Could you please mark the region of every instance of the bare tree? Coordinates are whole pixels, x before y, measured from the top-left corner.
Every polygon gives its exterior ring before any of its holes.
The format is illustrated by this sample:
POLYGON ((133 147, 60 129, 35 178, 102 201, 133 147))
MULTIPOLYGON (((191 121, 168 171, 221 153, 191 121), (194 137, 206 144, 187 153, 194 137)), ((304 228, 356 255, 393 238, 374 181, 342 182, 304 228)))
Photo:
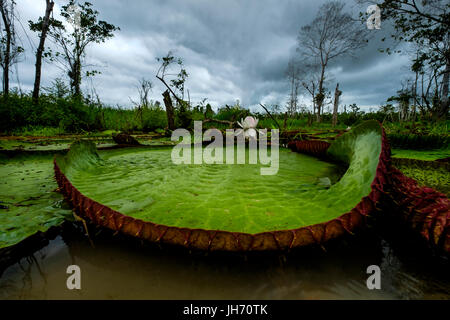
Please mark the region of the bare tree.
POLYGON ((54 0, 46 0, 46 8, 44 17, 39 18, 38 22, 36 24, 29 20, 30 29, 34 31, 40 30, 39 43, 36 53, 35 76, 34 87, 32 95, 32 99, 34 104, 38 105, 40 87, 41 77, 42 59, 44 51, 45 42, 50 25, 50 16, 53 10, 54 4, 54 0))
POLYGON ((23 47, 16 45, 16 40, 14 24, 14 13, 15 1, 0 0, 0 11, 1 15, 0 30, 1 34, 0 43, 0 65, 3 71, 3 94, 6 99, 9 94, 9 75, 11 66, 18 62, 18 58, 23 51, 23 47), (2 33, 4 29, 5 34, 2 33))
POLYGON ((141 107, 148 107, 150 103, 149 102, 149 94, 151 91, 153 87, 153 85, 151 81, 144 78, 140 80, 138 88, 140 102, 139 103, 141 107))
POLYGON ((316 114, 316 98, 315 100, 316 94, 316 83, 314 80, 310 80, 308 81, 303 81, 302 84, 303 86, 311 96, 312 97, 313 115, 316 114))
MULTIPOLYGON (((439 112, 446 112, 441 110, 443 100, 445 103, 445 81, 441 81, 445 76, 445 65, 443 66, 441 62, 437 60, 424 63, 423 57, 427 57, 427 52, 431 49, 415 44, 412 51, 409 52, 412 61, 411 70, 414 74, 414 79, 407 79, 407 85, 412 101, 412 106, 411 113, 409 116, 410 120, 415 121, 417 116, 417 107, 420 111, 420 117, 423 118, 429 116, 436 119, 439 112)), ((405 91, 405 86, 404 84, 401 91, 405 91)))
POLYGON ((139 102, 135 102, 130 98, 131 102, 136 106, 137 110, 137 114, 140 120, 142 126, 143 124, 143 110, 149 107, 150 104, 149 99, 149 94, 151 91, 153 87, 153 85, 151 81, 144 78, 139 81, 139 85, 137 87, 139 95, 139 102))
POLYGON ((341 56, 347 55, 351 55, 357 50, 363 47, 367 44, 367 33, 363 26, 348 13, 344 11, 345 3, 338 1, 330 1, 321 6, 314 20, 309 24, 302 27, 298 37, 298 50, 304 58, 311 59, 311 63, 316 64, 320 67, 320 74, 315 99, 317 110, 317 120, 320 121, 320 117, 325 96, 324 83, 326 76, 326 70, 330 62, 341 56))
POLYGON ((162 63, 157 72, 156 78, 160 80, 166 87, 174 97, 179 105, 183 105, 185 102, 182 100, 184 95, 185 85, 188 75, 184 67, 182 58, 178 58, 173 55, 172 51, 169 51, 167 55, 156 60, 162 63), (179 72, 176 74, 168 73, 169 69, 176 63, 179 67, 179 72), (182 95, 182 98, 179 98, 175 92, 176 90, 180 91, 182 95), (166 77, 170 77, 170 85, 166 82, 166 77))
POLYGON ((184 112, 189 105, 186 101, 183 100, 185 87, 185 82, 188 76, 183 64, 183 60, 180 58, 176 58, 170 50, 167 55, 156 60, 162 63, 157 72, 156 78, 160 80, 165 86, 167 90, 163 92, 164 103, 166 108, 166 112, 168 120, 168 128, 171 130, 175 130, 174 109, 172 101, 170 94, 175 98, 180 110, 184 112), (175 74, 169 73, 169 70, 173 64, 177 64, 179 68, 179 72, 175 74), (178 90, 182 94, 182 98, 178 98, 180 97, 174 92, 178 90), (168 75, 170 80, 170 85, 167 83, 166 78, 168 75))
POLYGON ((411 117, 410 102, 415 97, 413 96, 414 84, 411 79, 407 79, 404 81, 402 81, 402 89, 397 91, 397 95, 388 98, 388 102, 398 102, 398 118, 399 122, 409 121, 411 117))
POLYGON ((163 99, 166 109, 166 113, 168 121, 168 129, 171 130, 175 130, 175 118, 173 105, 169 91, 170 90, 165 90, 162 95, 163 95, 163 99))
POLYGON ((303 79, 302 83, 301 83, 304 89, 311 96, 312 106, 312 114, 317 116, 316 117, 316 121, 319 121, 319 116, 316 112, 316 101, 317 85, 319 81, 320 74, 319 73, 319 69, 317 65, 306 64, 303 66, 304 74, 303 79))
POLYGON ((300 83, 300 78, 302 71, 301 66, 299 62, 293 59, 291 59, 288 64, 287 70, 286 71, 286 75, 288 79, 290 86, 290 91, 288 103, 287 107, 287 111, 289 115, 293 115, 297 112, 298 106, 298 98, 300 83))

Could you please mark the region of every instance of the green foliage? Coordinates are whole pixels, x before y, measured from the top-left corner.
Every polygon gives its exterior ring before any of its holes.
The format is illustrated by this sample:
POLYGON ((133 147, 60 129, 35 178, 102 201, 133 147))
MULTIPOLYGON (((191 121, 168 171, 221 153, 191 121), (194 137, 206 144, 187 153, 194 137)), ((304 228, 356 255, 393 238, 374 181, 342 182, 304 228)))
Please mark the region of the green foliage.
POLYGON ((77 133, 110 130, 130 132, 131 131, 154 131, 158 129, 164 129, 167 125, 166 113, 159 106, 153 105, 142 108, 142 123, 136 109, 125 109, 108 107, 86 99, 80 100, 66 95, 65 87, 60 85, 47 90, 48 94, 41 94, 38 105, 33 105, 31 95, 20 95, 16 93, 11 93, 8 99, 0 104, 0 132, 12 134, 33 135, 51 135, 65 133, 77 133))
MULTIPOLYGON (((103 20, 98 20, 99 12, 92 8, 92 4, 88 2, 78 3, 74 0, 70 0, 67 4, 62 6, 60 13, 63 18, 71 23, 73 28, 66 28, 62 21, 52 18, 50 20, 50 27, 47 33, 59 47, 60 51, 54 54, 49 50, 43 55, 57 61, 65 68, 70 79, 70 84, 73 94, 79 98, 81 97, 81 91, 80 87, 82 78, 82 70, 84 66, 84 60, 86 52, 86 48, 93 43, 102 43, 114 36, 114 32, 121 29, 103 20)), ((37 22, 29 21, 30 30, 37 32, 42 32, 44 18, 40 17, 37 22)), ((84 73, 85 77, 93 76, 101 72, 94 70, 89 70, 84 73)))
POLYGON ((143 119, 142 130, 147 132, 160 130, 166 127, 167 127, 167 117, 165 111, 163 110, 158 106, 159 107, 152 108, 144 107, 142 111, 143 113, 143 119))
POLYGON ((440 135, 433 135, 401 134, 394 133, 392 134, 388 134, 388 138, 390 143, 392 147, 398 148, 411 149, 435 149, 443 147, 445 148, 449 146, 450 142, 450 138, 448 136, 440 135))
POLYGON ((211 107, 212 106, 208 103, 206 106, 206 110, 204 115, 206 119, 210 119, 214 117, 215 114, 211 107))
MULTIPOLYGON (((166 72, 173 64, 177 64, 179 69, 178 74, 176 74, 176 78, 170 79, 170 85, 174 91, 179 91, 181 94, 183 99, 185 88, 185 83, 189 75, 184 67, 183 59, 179 57, 175 57, 170 50, 167 55, 160 58, 156 58, 157 61, 161 63, 161 65, 158 70, 156 76, 165 83, 165 76, 169 76, 166 72)), ((173 77, 175 75, 169 75, 173 77)))
POLYGON ((242 108, 238 107, 231 107, 227 106, 224 108, 220 108, 217 113, 216 118, 216 119, 220 120, 237 121, 242 119, 240 118, 245 118, 246 116, 250 115, 250 111, 247 109, 242 108))
POLYGON ((414 159, 428 161, 436 161, 434 160, 449 158, 450 156, 450 145, 445 148, 433 149, 424 149, 420 150, 412 149, 399 149, 395 148, 391 149, 391 154, 392 158, 399 158, 414 159))
POLYGON ((187 103, 182 103, 176 111, 177 121, 177 126, 181 128, 185 128, 188 129, 192 128, 193 124, 192 113, 189 109, 187 103))
POLYGON ((27 126, 16 129, 15 129, 10 133, 15 136, 21 135, 24 136, 52 136, 59 135, 64 133, 64 131, 59 128, 43 126, 40 125, 36 126, 31 126, 29 125, 27 126))
MULTIPOLYGON (((450 64, 450 48, 449 44, 450 34, 450 4, 448 0, 383 0, 377 4, 381 10, 382 20, 390 20, 393 27, 392 38, 397 42, 406 42, 414 44, 416 52, 411 64, 411 69, 416 75, 416 89, 417 87, 417 76, 421 76, 423 82, 423 76, 429 73, 430 80, 427 92, 417 96, 416 90, 402 90, 397 97, 390 97, 391 101, 396 99, 406 112, 408 106, 408 102, 412 97, 417 102, 421 100, 420 109, 427 108, 427 112, 432 114, 433 120, 445 120, 448 116, 450 104, 448 97, 448 87, 450 64), (431 84, 434 77, 434 85, 431 84)), ((380 50, 389 54, 393 52, 400 53, 401 50, 396 50, 390 47, 380 50)), ((367 0, 358 0, 363 3, 367 0)))
MULTIPOLYGON (((450 22, 450 4, 444 0, 422 1, 419 3, 413 0, 384 0, 379 5, 384 20, 390 19, 393 23, 395 31, 392 36, 395 40, 415 43, 421 47, 431 49, 424 52, 415 60, 412 69, 417 71, 423 68, 424 63, 445 65, 448 55, 448 41, 450 22)), ((386 51, 390 52, 389 47, 386 51)))

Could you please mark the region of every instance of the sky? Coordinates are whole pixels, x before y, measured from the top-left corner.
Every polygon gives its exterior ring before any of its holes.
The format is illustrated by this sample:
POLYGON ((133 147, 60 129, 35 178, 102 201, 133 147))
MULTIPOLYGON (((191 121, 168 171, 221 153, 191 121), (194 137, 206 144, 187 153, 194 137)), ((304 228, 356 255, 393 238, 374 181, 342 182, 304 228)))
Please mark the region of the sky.
MULTIPOLYGON (((289 85, 285 73, 290 57, 295 57, 298 44, 297 38, 300 28, 313 20, 323 0, 168 0, 164 1, 148 0, 90 0, 93 5, 100 13, 99 18, 120 27, 113 38, 104 43, 91 45, 87 51, 87 63, 102 74, 83 80, 82 88, 86 93, 94 86, 102 102, 113 106, 132 107, 131 100, 138 101, 137 87, 141 78, 149 79, 154 85, 150 99, 162 101, 164 87, 155 76, 159 66, 155 58, 165 56, 170 49, 175 56, 182 57, 189 76, 186 85, 192 102, 196 103, 205 98, 215 109, 226 104, 233 105, 238 98, 242 106, 259 111, 258 103, 286 105, 289 92, 289 85)), ((382 21, 381 30, 370 30, 372 38, 367 47, 355 53, 355 57, 345 57, 331 64, 329 70, 329 88, 333 89, 338 81, 342 92, 341 105, 354 103, 366 110, 376 109, 400 89, 410 62, 407 55, 388 55, 377 50, 384 45, 378 40, 391 30, 388 23, 382 21)), ((16 0, 19 22, 15 24, 21 41, 26 51, 12 76, 12 87, 16 86, 19 80, 22 91, 31 91, 34 79, 34 54, 38 41, 37 35, 27 29, 27 20, 35 20, 45 12, 45 0, 16 0)), ((55 78, 67 79, 66 73, 53 63, 47 62, 43 66, 42 85, 47 88, 55 78)), ((355 13, 363 10, 353 0, 347 0, 345 9, 355 13)), ((55 0, 54 18, 58 18, 60 8, 66 1, 55 0)), ((305 94, 299 100, 307 106, 311 105, 310 98, 305 94)), ((53 46, 48 38, 47 45, 53 46)))

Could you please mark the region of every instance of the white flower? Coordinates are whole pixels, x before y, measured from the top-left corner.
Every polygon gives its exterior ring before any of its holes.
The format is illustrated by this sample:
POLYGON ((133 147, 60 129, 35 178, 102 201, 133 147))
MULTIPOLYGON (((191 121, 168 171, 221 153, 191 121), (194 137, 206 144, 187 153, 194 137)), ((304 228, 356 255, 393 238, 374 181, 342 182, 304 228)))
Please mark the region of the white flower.
POLYGON ((244 120, 242 118, 240 123, 238 120, 237 122, 242 129, 238 129, 235 134, 236 136, 241 134, 244 133, 244 137, 247 138, 257 139, 257 132, 255 129, 259 120, 251 116, 247 116, 244 120))

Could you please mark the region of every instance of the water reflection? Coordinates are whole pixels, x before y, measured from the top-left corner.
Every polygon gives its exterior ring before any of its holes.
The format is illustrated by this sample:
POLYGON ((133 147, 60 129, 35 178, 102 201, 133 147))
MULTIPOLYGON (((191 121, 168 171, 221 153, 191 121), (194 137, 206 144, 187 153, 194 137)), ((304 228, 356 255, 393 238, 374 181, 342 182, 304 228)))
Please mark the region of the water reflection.
POLYGON ((345 299, 420 299, 425 298, 450 299, 450 282, 447 275, 448 263, 441 261, 437 264, 431 261, 426 261, 412 251, 408 252, 396 250, 383 238, 371 231, 367 235, 343 239, 327 246, 327 253, 319 248, 306 248, 287 254, 260 254, 256 255, 204 254, 166 247, 162 248, 119 236, 114 236, 108 231, 94 229, 90 231, 95 247, 91 245, 81 230, 70 229, 50 241, 49 245, 34 254, 7 268, 0 279, 0 299, 345 299), (379 265, 382 272, 382 290, 368 290, 366 286, 366 267, 373 264, 379 265), (66 267, 72 263, 81 267, 81 290, 70 291, 66 287, 66 267))

